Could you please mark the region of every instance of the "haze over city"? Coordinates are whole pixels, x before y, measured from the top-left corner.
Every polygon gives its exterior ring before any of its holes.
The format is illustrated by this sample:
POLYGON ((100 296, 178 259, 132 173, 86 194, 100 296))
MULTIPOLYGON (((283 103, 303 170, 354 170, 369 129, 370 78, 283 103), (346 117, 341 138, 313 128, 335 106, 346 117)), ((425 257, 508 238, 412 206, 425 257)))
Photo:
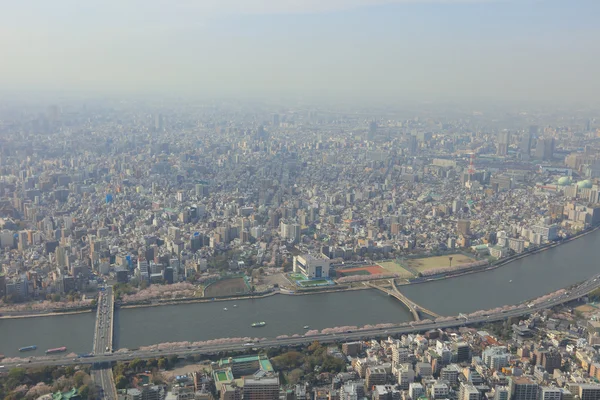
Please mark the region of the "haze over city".
POLYGON ((600 400, 600 276, 597 265, 600 242, 600 0, 0 0, 0 400, 600 400))
POLYGON ((0 20, 0 47, 2 51, 0 90, 12 93, 23 90, 86 93, 149 94, 261 97, 300 96, 340 99, 411 101, 474 100, 573 103, 597 102, 600 82, 596 75, 600 65, 600 30, 595 17, 600 14, 600 2, 592 0, 574 1, 547 0, 427 1, 310 0, 184 1, 147 0, 89 2, 59 0, 55 1, 2 1, 0 20))

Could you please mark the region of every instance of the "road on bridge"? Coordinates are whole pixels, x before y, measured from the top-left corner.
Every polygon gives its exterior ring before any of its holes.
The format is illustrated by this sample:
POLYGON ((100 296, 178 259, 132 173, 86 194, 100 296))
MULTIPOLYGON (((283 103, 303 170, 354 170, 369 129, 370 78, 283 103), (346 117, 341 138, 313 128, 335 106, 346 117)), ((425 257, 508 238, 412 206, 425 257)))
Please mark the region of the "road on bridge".
MULTIPOLYGON (((112 286, 106 286, 105 290, 99 292, 97 314, 93 347, 93 355, 90 359, 103 355, 112 353, 113 347, 114 297, 112 286)), ((92 377, 96 385, 100 386, 103 393, 102 398, 112 400, 118 400, 112 369, 109 362, 107 367, 105 364, 95 363, 92 372, 92 377)))

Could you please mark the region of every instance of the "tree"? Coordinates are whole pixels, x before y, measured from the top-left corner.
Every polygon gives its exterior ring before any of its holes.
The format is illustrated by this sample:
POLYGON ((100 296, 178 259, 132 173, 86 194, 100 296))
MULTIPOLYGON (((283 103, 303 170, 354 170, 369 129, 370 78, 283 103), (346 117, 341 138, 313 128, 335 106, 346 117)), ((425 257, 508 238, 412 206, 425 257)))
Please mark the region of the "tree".
MULTIPOLYGON (((133 370, 137 372, 142 365, 142 360, 141 360, 137 358, 135 359, 134 359, 129 363, 129 367, 133 370)), ((145 362, 144 363, 145 365, 145 362)))
POLYGON ((170 355, 168 359, 168 363, 169 367, 172 367, 176 365, 177 364, 179 360, 177 355, 170 355))
POLYGON ((14 368, 9 371, 8 376, 9 379, 13 379, 19 382, 20 383, 24 378, 26 374, 26 370, 22 368, 14 368))
POLYGON ((166 369, 166 368, 168 364, 167 360, 163 357, 161 357, 158 361, 158 363, 157 364, 159 369, 166 369))
POLYGON ((288 384, 292 385, 297 384, 301 380, 304 375, 304 371, 303 370, 298 368, 293 370, 288 374, 287 378, 288 384))
POLYGON ((83 385, 78 389, 79 391, 79 393, 82 399, 86 399, 88 398, 90 393, 90 389, 89 386, 85 385, 83 385))
MULTIPOLYGON (((117 363, 113 368, 113 374, 116 375, 123 375, 125 370, 126 366, 123 362, 117 362, 117 363)), ((131 362, 129 365, 130 365, 131 368, 131 362)), ((134 360, 135 361, 134 359, 132 362, 132 364, 134 360)))
POLYGON ((128 380, 122 375, 118 375, 115 380, 117 390, 118 389, 124 389, 126 388, 128 384, 128 380))
POLYGON ((85 372, 81 371, 77 371, 74 375, 74 382, 76 387, 79 387, 84 385, 87 375, 85 372))
POLYGON ((58 302, 62 299, 61 298, 60 294, 56 293, 52 295, 52 301, 54 302, 58 302))
POLYGON ((312 353, 313 353, 321 347, 319 342, 318 341, 314 341, 310 346, 309 344, 308 351, 312 353))

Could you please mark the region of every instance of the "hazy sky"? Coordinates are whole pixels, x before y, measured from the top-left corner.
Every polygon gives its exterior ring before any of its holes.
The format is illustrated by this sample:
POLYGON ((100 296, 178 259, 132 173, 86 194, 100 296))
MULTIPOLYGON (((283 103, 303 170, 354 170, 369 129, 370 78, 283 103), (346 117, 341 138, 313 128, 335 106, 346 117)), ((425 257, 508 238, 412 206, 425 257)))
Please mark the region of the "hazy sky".
POLYGON ((565 101, 597 101, 600 93, 600 0, 403 0, 0 0, 0 90, 46 90, 165 93, 209 95, 313 95, 373 98, 379 96, 408 99, 468 98, 565 101))

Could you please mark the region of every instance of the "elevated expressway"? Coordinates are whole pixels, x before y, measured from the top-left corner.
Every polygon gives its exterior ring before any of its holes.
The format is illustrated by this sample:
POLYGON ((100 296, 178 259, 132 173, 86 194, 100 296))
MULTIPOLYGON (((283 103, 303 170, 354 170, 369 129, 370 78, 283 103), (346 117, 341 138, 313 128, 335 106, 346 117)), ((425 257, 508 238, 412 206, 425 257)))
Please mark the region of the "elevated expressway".
POLYGON ((92 354, 95 356, 87 358, 94 361, 94 367, 92 370, 92 378, 96 384, 101 387, 103 392, 102 399, 117 400, 118 398, 112 370, 110 363, 103 363, 98 360, 97 356, 111 354, 113 347, 114 325, 114 294, 111 286, 107 286, 104 291, 99 292, 97 307, 97 313, 92 354))

